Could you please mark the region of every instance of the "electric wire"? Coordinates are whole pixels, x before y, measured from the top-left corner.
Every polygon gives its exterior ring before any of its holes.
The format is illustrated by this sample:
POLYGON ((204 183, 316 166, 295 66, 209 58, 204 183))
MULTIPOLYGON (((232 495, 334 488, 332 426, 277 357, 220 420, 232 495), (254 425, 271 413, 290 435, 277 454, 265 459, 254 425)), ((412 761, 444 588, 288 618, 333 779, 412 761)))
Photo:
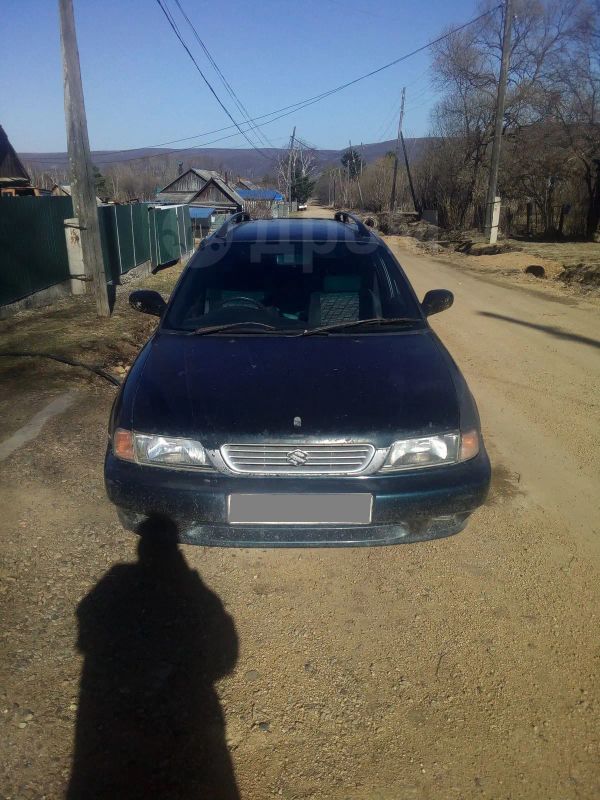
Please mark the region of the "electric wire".
MULTIPOLYGON (((312 97, 252 118, 248 121, 252 123, 262 120, 267 120, 261 126, 269 124, 295 113, 345 89, 394 66, 433 46, 502 8, 499 4, 422 46, 354 79, 312 97)), ((208 142, 200 143, 198 147, 202 147, 240 135, 244 135, 245 131, 240 129, 240 124, 234 121, 234 124, 210 131, 192 135, 150 146, 146 148, 140 147, 117 150, 103 151, 103 155, 115 155, 131 152, 135 150, 156 148, 203 137, 234 128, 238 129, 238 132, 208 142)), ((178 148, 171 151, 141 155, 118 161, 143 160, 159 157, 173 153, 182 153, 197 147, 178 148)), ((55 164, 56 160, 45 158, 33 158, 29 161, 40 163, 44 162, 55 164)), ((117 163, 113 160, 106 160, 101 163, 117 163)), ((160 4, 162 0, 155 0, 160 4)))
POLYGON ((265 145, 275 149, 275 145, 266 137, 259 127, 251 122, 250 115, 247 109, 225 76, 192 22, 182 6, 180 0, 174 0, 180 12, 188 24, 196 40, 200 46, 219 77, 226 90, 247 122, 251 123, 253 129, 265 145))
POLYGON ((176 36, 192 61, 194 65, 212 94, 228 117, 239 132, 246 140, 250 146, 260 154, 268 161, 273 161, 272 157, 267 156, 250 138, 245 131, 235 119, 223 102, 204 73, 182 36, 177 25, 162 0, 155 0, 163 12, 168 22, 176 36))

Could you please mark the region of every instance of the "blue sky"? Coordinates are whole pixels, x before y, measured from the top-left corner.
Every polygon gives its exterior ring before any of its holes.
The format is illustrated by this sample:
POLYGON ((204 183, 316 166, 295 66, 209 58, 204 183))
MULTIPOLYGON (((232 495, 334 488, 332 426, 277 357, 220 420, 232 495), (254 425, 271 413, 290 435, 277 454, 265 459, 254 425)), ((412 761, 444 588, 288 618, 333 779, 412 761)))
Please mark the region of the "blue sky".
MULTIPOLYGON (((219 66, 252 115, 258 115, 319 93, 390 61, 438 36, 447 25, 460 24, 477 14, 475 0, 429 0, 426 4, 397 0, 366 3, 362 0, 228 0, 224 3, 195 0, 180 0, 219 66)), ((93 150, 148 146, 231 124, 176 39, 155 0, 74 0, 89 131, 93 150)), ((66 148, 57 0, 3 0, 3 50, 0 74, 0 121, 18 151, 54 151, 66 148)), ((430 78, 427 52, 264 128, 265 133, 277 147, 283 145, 295 124, 302 139, 320 147, 343 148, 351 138, 353 143, 377 141, 394 137, 402 84, 407 86, 405 136, 427 134, 429 112, 435 97, 430 78)), ((177 20, 201 66, 232 113, 236 110, 182 19, 177 20)), ((248 146, 240 135, 215 146, 248 146)), ((201 146, 202 137, 189 144, 201 146)))

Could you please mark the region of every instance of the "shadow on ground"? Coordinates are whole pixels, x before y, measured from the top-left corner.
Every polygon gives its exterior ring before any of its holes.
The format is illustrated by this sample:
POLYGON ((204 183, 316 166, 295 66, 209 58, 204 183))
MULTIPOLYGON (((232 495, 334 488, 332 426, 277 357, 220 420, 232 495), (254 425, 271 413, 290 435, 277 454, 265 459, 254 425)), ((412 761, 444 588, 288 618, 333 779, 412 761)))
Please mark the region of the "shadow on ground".
POLYGON ((230 756, 226 745, 224 718, 213 683, 232 670, 237 660, 238 646, 234 624, 218 597, 205 586, 197 572, 190 569, 177 543, 177 531, 169 522, 155 521, 146 527, 139 543, 137 563, 114 565, 80 603, 77 610, 79 630, 78 647, 84 656, 76 730, 73 768, 67 796, 68 800, 155 798, 170 800, 177 798, 210 798, 216 800, 233 800, 239 797, 230 756))
POLYGON ((547 326, 491 312, 479 311, 479 315, 535 329, 549 334, 555 337, 570 341, 576 342, 594 347, 600 347, 600 340, 598 340, 572 333, 555 326, 547 326))

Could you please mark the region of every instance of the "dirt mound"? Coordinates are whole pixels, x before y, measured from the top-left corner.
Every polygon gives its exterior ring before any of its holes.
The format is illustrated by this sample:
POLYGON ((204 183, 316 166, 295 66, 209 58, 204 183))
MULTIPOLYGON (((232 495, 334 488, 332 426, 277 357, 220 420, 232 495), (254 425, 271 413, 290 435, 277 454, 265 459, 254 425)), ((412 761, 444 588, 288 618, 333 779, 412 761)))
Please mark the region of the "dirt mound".
POLYGON ((399 212, 392 214, 385 212, 379 215, 379 229, 383 234, 411 236, 421 241, 433 241, 439 239, 439 227, 424 220, 417 220, 413 214, 406 214, 399 212))
POLYGON ((566 267, 558 276, 559 280, 568 285, 572 285, 576 284, 586 288, 600 288, 600 266, 594 265, 578 264, 578 265, 566 267))
POLYGON ((457 251, 473 256, 478 256, 497 255, 512 251, 516 248, 505 242, 500 242, 493 244, 468 240, 459 244, 456 248, 457 251))

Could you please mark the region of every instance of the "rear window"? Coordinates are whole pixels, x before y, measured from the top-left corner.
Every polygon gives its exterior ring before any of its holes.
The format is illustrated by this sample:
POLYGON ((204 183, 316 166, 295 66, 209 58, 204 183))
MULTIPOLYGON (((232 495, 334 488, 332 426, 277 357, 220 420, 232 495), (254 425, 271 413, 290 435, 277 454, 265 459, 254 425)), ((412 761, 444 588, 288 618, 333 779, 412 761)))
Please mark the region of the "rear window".
POLYGON ((180 283, 169 309, 164 325, 169 329, 194 330, 198 327, 248 321, 271 325, 279 330, 309 329, 325 325, 382 317, 420 317, 419 309, 405 277, 385 248, 370 244, 363 246, 341 242, 324 244, 300 242, 276 243, 220 243, 214 242, 197 253, 180 283))

